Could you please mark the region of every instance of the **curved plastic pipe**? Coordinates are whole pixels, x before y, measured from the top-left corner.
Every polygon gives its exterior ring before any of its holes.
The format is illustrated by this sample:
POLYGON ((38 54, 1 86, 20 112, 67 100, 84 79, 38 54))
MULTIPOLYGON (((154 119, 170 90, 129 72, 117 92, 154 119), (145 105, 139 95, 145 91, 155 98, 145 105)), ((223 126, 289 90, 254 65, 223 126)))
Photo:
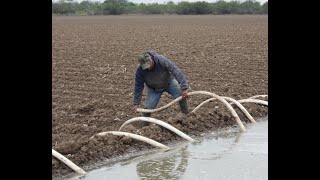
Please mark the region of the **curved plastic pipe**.
POLYGON ((208 99, 199 104, 196 108, 193 108, 195 109, 191 111, 191 113, 195 113, 200 107, 207 103, 216 99, 217 98, 211 98, 209 99, 208 99))
POLYGON ((265 97, 269 96, 267 95, 256 95, 248 98, 249 99, 254 99, 260 97, 264 98, 265 97))
POLYGON ((141 120, 141 121, 145 121, 154 123, 164 127, 172 131, 183 138, 191 142, 192 142, 196 141, 184 133, 167 123, 160 120, 155 119, 150 117, 137 117, 130 119, 125 122, 119 129, 120 132, 121 130, 125 125, 130 123, 133 122, 141 120))
POLYGON ((82 169, 76 165, 71 161, 65 157, 64 156, 53 149, 52 150, 52 155, 64 163, 72 169, 78 173, 83 175, 87 173, 82 169))
MULTIPOLYGON (((238 116, 234 109, 232 107, 226 100, 219 96, 213 93, 205 91, 193 91, 195 92, 190 92, 189 91, 188 96, 198 94, 202 94, 211 96, 216 98, 220 101, 226 106, 233 116, 240 127, 241 131, 246 131, 246 129, 241 121, 238 116)), ((149 113, 156 112, 160 111, 169 107, 175 103, 181 100, 182 98, 182 96, 180 96, 168 104, 164 106, 157 109, 144 109, 138 108, 137 110, 138 112, 142 112, 149 113)))
MULTIPOLYGON (((116 131, 105 131, 107 132, 102 132, 95 135, 101 136, 107 135, 108 134, 112 134, 118 136, 124 136, 138 140, 142 141, 154 146, 164 149, 170 149, 169 147, 162 144, 158 142, 143 136, 138 135, 131 133, 116 131)), ((93 138, 95 136, 94 134, 94 136, 90 137, 93 138)))
POLYGON ((249 99, 246 99, 238 100, 239 103, 243 103, 247 102, 261 104, 267 106, 268 106, 268 102, 263 100, 255 99, 247 98, 249 99))
MULTIPOLYGON (((256 123, 256 121, 254 119, 249 113, 239 102, 232 98, 223 96, 222 98, 227 99, 225 100, 230 101, 238 106, 238 107, 248 118, 252 123, 256 123)), ((198 105, 192 112, 193 112, 197 111, 200 107, 209 102, 213 100, 216 100, 216 98, 211 98, 207 100, 198 105)))

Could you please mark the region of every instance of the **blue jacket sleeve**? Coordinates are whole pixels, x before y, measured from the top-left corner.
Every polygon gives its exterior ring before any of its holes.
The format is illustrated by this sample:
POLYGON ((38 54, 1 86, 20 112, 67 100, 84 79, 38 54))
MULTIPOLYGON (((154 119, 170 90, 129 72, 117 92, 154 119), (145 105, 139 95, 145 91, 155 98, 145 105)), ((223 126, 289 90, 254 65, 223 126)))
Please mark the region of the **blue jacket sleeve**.
POLYGON ((176 78, 180 85, 181 89, 181 90, 185 90, 188 89, 188 84, 186 79, 184 75, 180 69, 173 63, 169 60, 163 56, 160 56, 159 58, 159 62, 164 66, 165 66, 170 73, 176 78))
POLYGON ((139 66, 136 71, 135 78, 134 90, 133 103, 135 105, 139 105, 141 102, 142 93, 144 88, 144 82, 142 74, 141 69, 139 69, 139 66))

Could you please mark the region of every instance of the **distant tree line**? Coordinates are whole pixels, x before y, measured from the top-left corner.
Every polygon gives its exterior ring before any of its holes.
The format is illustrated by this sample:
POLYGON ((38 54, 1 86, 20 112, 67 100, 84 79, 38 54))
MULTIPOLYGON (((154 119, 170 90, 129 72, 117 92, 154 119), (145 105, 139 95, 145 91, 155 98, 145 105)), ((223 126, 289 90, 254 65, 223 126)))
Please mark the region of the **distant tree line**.
POLYGON ((185 15, 208 14, 213 14, 217 15, 222 14, 268 14, 268 1, 262 4, 254 0, 249 0, 243 1, 235 0, 227 2, 223 0, 219 0, 211 3, 203 1, 191 2, 183 1, 176 3, 170 1, 164 4, 152 3, 147 4, 143 3, 138 4, 130 2, 126 0, 105 0, 103 3, 99 2, 94 2, 89 0, 83 1, 79 3, 72 0, 60 0, 56 2, 52 2, 52 14, 57 15, 110 15, 133 14, 174 14, 185 15))

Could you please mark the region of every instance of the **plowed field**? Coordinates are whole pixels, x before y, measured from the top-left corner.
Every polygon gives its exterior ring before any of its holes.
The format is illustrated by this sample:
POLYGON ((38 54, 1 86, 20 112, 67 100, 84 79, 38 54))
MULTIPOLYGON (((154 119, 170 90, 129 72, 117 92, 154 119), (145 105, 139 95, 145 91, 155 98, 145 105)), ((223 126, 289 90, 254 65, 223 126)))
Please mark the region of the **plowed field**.
MULTIPOLYGON (((214 93, 220 96, 227 96, 237 100, 246 98, 256 95, 268 94, 268 16, 261 15, 191 16, 171 16, 107 16, 85 17, 52 17, 52 133, 52 148, 64 155, 80 167, 84 167, 90 164, 126 154, 154 148, 148 144, 132 139, 109 135, 101 138, 88 139, 94 135, 103 131, 117 130, 125 121, 138 116, 132 109, 133 86, 138 54, 145 50, 152 50, 167 57, 181 69, 189 83, 190 88, 187 92, 198 91, 206 91, 214 93)), ((195 113, 191 113, 185 117, 181 116, 178 103, 158 113, 153 113, 152 117, 169 123, 183 132, 194 138, 204 133, 228 126, 237 126, 236 120, 220 101, 214 101, 206 104, 195 113)), ((140 129, 138 123, 133 123, 125 126, 124 131, 142 135, 167 145, 183 139, 165 128, 154 125, 140 129)), ((266 116, 269 109, 265 106, 249 103, 242 104, 255 119, 266 116)), ((73 171, 70 168, 53 157, 52 162, 53 178, 73 171)), ((189 109, 193 110, 199 104, 210 97, 203 95, 188 96, 189 109)), ((174 100, 167 94, 163 94, 158 107, 165 105, 174 100)), ((234 108, 245 125, 251 122, 238 108, 234 108)), ((144 103, 146 91, 144 91, 142 101, 144 103)))

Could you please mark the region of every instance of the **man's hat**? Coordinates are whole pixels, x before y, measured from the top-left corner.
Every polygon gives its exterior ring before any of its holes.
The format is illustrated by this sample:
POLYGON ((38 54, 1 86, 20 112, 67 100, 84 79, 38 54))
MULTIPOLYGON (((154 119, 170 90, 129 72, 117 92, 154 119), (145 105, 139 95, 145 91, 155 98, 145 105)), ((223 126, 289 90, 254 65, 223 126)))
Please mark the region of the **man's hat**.
POLYGON ((150 60, 151 56, 146 52, 144 52, 140 54, 138 58, 140 64, 143 70, 144 70, 150 67, 150 60))

